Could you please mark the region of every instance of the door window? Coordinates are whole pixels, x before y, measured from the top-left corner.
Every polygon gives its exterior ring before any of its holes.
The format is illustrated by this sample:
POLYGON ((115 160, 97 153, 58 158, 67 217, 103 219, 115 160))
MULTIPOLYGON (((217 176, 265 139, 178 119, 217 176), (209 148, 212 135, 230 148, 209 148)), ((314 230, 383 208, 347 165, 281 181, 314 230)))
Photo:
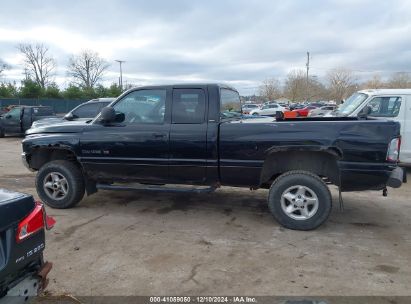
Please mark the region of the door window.
POLYGON ((166 93, 166 89, 153 89, 151 90, 139 90, 131 92, 118 101, 113 107, 117 112, 121 112, 125 114, 125 118, 124 122, 129 124, 154 123, 164 123, 166 93))
POLYGON ((368 104, 368 105, 371 109, 371 114, 370 112, 369 116, 380 117, 397 117, 399 113, 401 105, 401 97, 388 96, 384 96, 382 97, 376 97, 371 100, 368 104))
POLYGON ((21 112, 21 108, 14 108, 11 110, 7 113, 6 112, 6 116, 11 116, 10 119, 17 120, 15 119, 19 120, 20 118, 21 112))
POLYGON ((75 118, 92 118, 96 116, 100 111, 101 105, 98 103, 89 103, 91 104, 86 104, 79 107, 71 113, 73 114, 75 118))
POLYGON ((201 89, 174 89, 173 92, 172 119, 172 123, 183 124, 200 124, 204 122, 205 112, 205 92, 201 89))

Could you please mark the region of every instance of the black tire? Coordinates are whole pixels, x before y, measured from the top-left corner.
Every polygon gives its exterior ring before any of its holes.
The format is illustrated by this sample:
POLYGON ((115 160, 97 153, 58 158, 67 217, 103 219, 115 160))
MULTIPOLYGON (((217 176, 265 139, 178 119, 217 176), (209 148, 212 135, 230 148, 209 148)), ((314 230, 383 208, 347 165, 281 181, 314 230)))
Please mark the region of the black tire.
POLYGON ((37 192, 41 200, 49 206, 58 209, 64 209, 71 208, 78 204, 84 196, 85 188, 85 182, 80 168, 73 162, 62 160, 56 160, 45 164, 38 172, 35 180, 37 192), (50 175, 52 173, 58 173, 58 175, 64 177, 66 181, 67 188, 66 194, 58 199, 54 199, 47 193, 48 191, 44 185, 46 180, 50 175))
MULTIPOLYGON (((287 172, 278 177, 273 183, 270 188, 268 200, 269 209, 276 220, 284 227, 295 230, 312 230, 323 224, 328 218, 332 209, 332 198, 329 189, 323 180, 315 174, 305 171, 296 170, 287 172), (295 205, 289 199, 282 197, 286 193, 292 193, 294 187, 303 191, 308 191, 302 199, 298 195, 299 205, 295 205), (309 206, 304 204, 307 195, 307 200, 311 199, 315 200, 317 197, 316 209, 312 204, 311 209, 312 214, 309 218, 297 219, 291 217, 303 217, 303 209, 309 210, 309 206), (284 206, 289 207, 288 203, 292 204, 291 210, 295 210, 291 214, 287 214, 284 206), (311 196, 311 191, 317 196, 311 196), (290 192, 285 192, 290 189, 290 192), (295 206, 299 208, 294 209, 295 206)), ((293 194, 297 198, 297 193, 293 194)))
POLYGON ((5 137, 5 133, 4 129, 0 128, 0 138, 4 138, 5 137))

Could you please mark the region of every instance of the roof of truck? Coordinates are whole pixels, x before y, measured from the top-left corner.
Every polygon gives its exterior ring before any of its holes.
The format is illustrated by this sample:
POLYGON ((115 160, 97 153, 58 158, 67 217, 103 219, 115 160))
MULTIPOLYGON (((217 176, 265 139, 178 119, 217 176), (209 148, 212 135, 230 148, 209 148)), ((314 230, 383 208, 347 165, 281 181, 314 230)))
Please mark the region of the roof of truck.
POLYGON ((166 84, 152 85, 135 87, 131 88, 133 89, 145 89, 163 87, 177 87, 191 88, 209 86, 217 86, 221 88, 225 88, 237 91, 235 88, 226 84, 220 83, 177 83, 173 84, 166 84))
POLYGON ((358 92, 360 93, 364 93, 370 95, 385 95, 394 94, 407 95, 411 95, 411 89, 368 89, 366 90, 362 90, 358 92))
POLYGON ((87 103, 96 103, 107 102, 111 102, 117 99, 115 98, 110 97, 106 97, 104 98, 100 98, 92 99, 86 102, 87 103))

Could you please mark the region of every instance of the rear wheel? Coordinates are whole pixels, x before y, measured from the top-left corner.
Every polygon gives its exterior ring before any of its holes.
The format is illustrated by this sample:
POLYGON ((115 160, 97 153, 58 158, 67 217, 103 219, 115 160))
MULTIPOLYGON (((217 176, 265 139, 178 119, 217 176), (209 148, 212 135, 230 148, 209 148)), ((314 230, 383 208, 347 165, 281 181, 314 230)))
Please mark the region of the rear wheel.
POLYGON ((331 194, 326 184, 318 176, 306 171, 289 171, 278 177, 273 183, 270 189, 268 202, 270 210, 276 220, 282 225, 287 228, 297 230, 311 230, 317 228, 327 220, 332 208, 332 201, 331 194))
POLYGON ((37 192, 42 201, 52 208, 63 209, 74 207, 83 198, 85 190, 85 185, 82 173, 79 167, 72 162, 63 160, 56 160, 48 163, 41 167, 36 177, 36 186, 37 192))

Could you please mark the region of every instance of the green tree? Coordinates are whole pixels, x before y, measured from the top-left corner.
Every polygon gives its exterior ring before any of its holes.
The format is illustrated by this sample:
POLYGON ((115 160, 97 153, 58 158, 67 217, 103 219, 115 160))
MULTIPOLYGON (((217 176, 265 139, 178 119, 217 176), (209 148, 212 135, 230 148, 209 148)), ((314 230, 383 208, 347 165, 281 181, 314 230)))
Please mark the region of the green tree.
POLYGON ((83 99, 84 97, 81 88, 73 84, 70 84, 62 93, 64 98, 71 99, 83 99))
POLYGON ((83 99, 84 98, 89 99, 93 99, 98 97, 98 96, 95 89, 93 88, 82 88, 83 99))
POLYGON ((41 86, 39 85, 34 81, 30 79, 26 79, 21 82, 21 85, 19 93, 20 97, 25 98, 38 98, 42 96, 44 92, 41 86))
POLYGON ((95 89, 94 92, 95 90, 96 97, 107 97, 108 93, 108 89, 103 86, 104 85, 98 84, 95 89))
POLYGON ((104 97, 119 97, 117 96, 121 95, 122 91, 119 85, 115 83, 114 83, 107 89, 106 96, 101 96, 104 97))
POLYGON ((55 84, 54 82, 49 85, 48 85, 44 91, 44 95, 42 96, 49 98, 61 98, 62 96, 59 88, 56 83, 55 84))
POLYGON ((18 95, 18 91, 16 86, 15 83, 11 84, 13 83, 4 84, 6 83, 1 83, 0 86, 0 97, 3 98, 10 98, 17 97, 18 95))

